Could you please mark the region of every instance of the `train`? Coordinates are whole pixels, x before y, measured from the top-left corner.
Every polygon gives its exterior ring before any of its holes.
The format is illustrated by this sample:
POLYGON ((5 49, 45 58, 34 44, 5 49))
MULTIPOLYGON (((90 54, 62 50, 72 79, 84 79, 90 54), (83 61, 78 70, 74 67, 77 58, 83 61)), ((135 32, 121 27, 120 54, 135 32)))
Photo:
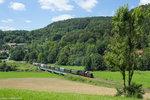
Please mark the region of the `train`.
POLYGON ((90 78, 94 78, 93 74, 87 71, 85 71, 70 69, 61 67, 57 67, 45 64, 37 63, 33 63, 33 65, 38 67, 40 69, 44 71, 44 70, 52 72, 57 73, 64 75, 68 73, 81 76, 90 78))

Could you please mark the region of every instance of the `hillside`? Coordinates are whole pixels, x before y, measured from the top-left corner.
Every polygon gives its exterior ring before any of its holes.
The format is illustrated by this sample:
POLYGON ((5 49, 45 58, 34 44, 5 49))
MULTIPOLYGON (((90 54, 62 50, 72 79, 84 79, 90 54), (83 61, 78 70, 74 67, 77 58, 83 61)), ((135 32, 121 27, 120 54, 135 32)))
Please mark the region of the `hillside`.
MULTIPOLYGON (((36 61, 44 63, 55 63, 57 59, 59 64, 67 65, 65 64, 72 65, 81 65, 81 60, 88 52, 92 53, 93 52, 103 54, 104 52, 104 48, 107 44, 108 43, 107 38, 108 38, 112 28, 111 21, 112 17, 92 17, 90 18, 79 18, 71 19, 63 21, 55 22, 45 27, 40 29, 27 32, 28 31, 7 31, 1 32, 2 35, 1 44, 10 43, 8 42, 23 43, 28 43, 29 45, 28 49, 29 51, 26 55, 22 53, 23 57, 24 55, 24 60, 30 61, 31 62, 36 61), (70 56, 70 61, 62 61, 61 56, 65 57, 62 51, 60 52, 63 54, 59 54, 59 52, 61 48, 74 49, 74 50, 69 51, 72 56, 70 56), (92 50, 87 51, 86 49, 91 47, 87 45, 91 43, 92 48, 100 48, 98 50, 90 51, 92 50), (43 49, 44 51, 45 52, 39 54, 43 49), (28 57, 32 54, 33 54, 32 57, 28 57), (40 58, 41 59, 38 59, 38 55, 40 58), (77 56, 76 52, 77 53, 79 54, 77 56), (59 59, 58 55, 59 56, 61 57, 59 59), (97 45, 99 44, 101 44, 101 45, 97 45), (41 57, 39 56, 43 56, 43 57, 41 57), (44 57, 44 56, 48 56, 46 57, 44 57), (20 32, 19 34, 17 33, 20 32)), ((14 51, 18 51, 13 49, 12 55, 12 59, 16 60, 18 60, 13 57, 13 55, 15 56, 19 53, 15 53, 14 51)), ((64 54, 67 55, 69 54, 64 54)))
POLYGON ((113 27, 111 25, 111 17, 93 17, 91 18, 80 18, 70 19, 68 20, 55 22, 41 29, 31 31, 27 33, 31 40, 39 40, 39 36, 40 38, 41 43, 43 41, 53 41, 60 40, 65 34, 69 34, 78 33, 80 31, 84 30, 92 32, 94 31, 100 33, 104 33, 105 29, 113 27))
POLYGON ((66 34, 71 34, 76 33, 82 30, 87 31, 100 33, 104 33, 105 31, 105 29, 111 29, 111 17, 93 17, 89 18, 77 18, 61 21, 55 22, 51 24, 46 26, 46 27, 40 29, 29 31, 20 30, 16 31, 0 31, 0 35, 1 41, 0 40, 1 45, 3 43, 15 42, 16 43, 31 43, 33 41, 45 42, 46 41, 54 41, 59 40, 66 34))
MULTIPOLYGON (((27 44, 25 48, 18 47, 14 48, 11 48, 7 47, 7 49, 10 49, 11 57, 11 59, 19 61, 17 60, 23 60, 27 61, 31 63, 33 62, 46 63, 55 63, 61 65, 69 65, 88 66, 88 61, 92 67, 86 68, 86 70, 106 70, 107 68, 104 61, 103 56, 107 46, 109 43, 109 41, 113 35, 112 17, 88 17, 86 18, 75 18, 62 21, 55 22, 43 28, 35 30, 29 31, 0 31, 0 48, 3 49, 2 45, 8 43, 12 42, 19 43, 23 43, 27 44)), ((148 52, 150 44, 150 29, 150 25, 148 17, 145 17, 143 27, 143 35, 141 39, 139 40, 138 45, 138 49, 140 49, 144 50, 143 58, 139 59, 139 66, 145 66, 142 68, 136 68, 139 69, 150 69, 147 67, 149 64, 146 55, 148 55, 148 52), (148 63, 145 65, 144 61, 148 63)), ((146 16, 148 16, 147 12, 149 11, 148 7, 150 6, 148 5, 142 7, 146 9, 144 11, 146 16)))

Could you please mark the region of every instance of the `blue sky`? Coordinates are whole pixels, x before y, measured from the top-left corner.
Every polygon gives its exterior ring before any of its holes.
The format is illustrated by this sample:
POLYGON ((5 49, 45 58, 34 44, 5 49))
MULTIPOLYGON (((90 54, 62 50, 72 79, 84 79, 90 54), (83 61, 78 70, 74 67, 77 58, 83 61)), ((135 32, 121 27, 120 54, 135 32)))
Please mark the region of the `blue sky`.
POLYGON ((133 8, 137 7, 137 6, 146 4, 150 3, 150 0, 0 0, 0 29, 3 30, 32 30, 42 28, 53 22, 61 20, 63 20, 71 18, 90 17, 95 16, 112 16, 119 6, 123 6, 123 5, 128 3, 130 9, 133 8))

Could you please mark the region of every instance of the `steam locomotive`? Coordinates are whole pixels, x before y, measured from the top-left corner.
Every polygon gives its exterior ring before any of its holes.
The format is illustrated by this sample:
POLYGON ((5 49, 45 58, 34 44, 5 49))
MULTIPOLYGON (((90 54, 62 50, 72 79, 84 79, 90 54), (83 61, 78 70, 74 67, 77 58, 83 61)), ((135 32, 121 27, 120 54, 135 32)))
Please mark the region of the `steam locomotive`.
POLYGON ((71 69, 59 67, 57 67, 49 65, 38 63, 33 63, 33 65, 37 66, 40 70, 52 72, 59 74, 60 74, 64 75, 68 73, 76 75, 84 76, 85 77, 94 78, 93 74, 87 71, 84 71, 71 69))

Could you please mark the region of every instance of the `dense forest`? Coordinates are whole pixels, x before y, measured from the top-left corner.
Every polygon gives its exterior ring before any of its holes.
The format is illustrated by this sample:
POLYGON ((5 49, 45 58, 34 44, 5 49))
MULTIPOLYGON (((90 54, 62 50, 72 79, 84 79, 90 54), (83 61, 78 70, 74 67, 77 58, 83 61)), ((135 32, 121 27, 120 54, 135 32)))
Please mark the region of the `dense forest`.
MULTIPOLYGON (((11 54, 11 59, 18 61, 24 60, 30 63, 34 62, 45 63, 54 63, 62 65, 71 65, 86 66, 86 70, 119 70, 114 67, 115 68, 109 68, 105 63, 104 56, 106 49, 107 51, 107 46, 110 42, 110 38, 112 37, 114 33, 112 29, 113 28, 112 21, 112 17, 94 17, 88 18, 90 17, 86 18, 77 18, 65 20, 63 21, 55 22, 43 28, 31 31, 0 31, 0 49, 8 49, 11 54), (27 45, 24 47, 10 47, 6 45, 8 43, 23 43, 27 45)), ((142 70, 150 70, 150 21, 149 17, 150 13, 150 5, 145 5, 147 6, 143 6, 143 7, 145 14, 144 22, 143 27, 143 33, 144 33, 138 44, 138 50, 143 50, 144 52, 143 53, 139 55, 138 64, 137 68, 135 69, 142 70)), ((134 10, 132 8, 131 12, 134 10)))

